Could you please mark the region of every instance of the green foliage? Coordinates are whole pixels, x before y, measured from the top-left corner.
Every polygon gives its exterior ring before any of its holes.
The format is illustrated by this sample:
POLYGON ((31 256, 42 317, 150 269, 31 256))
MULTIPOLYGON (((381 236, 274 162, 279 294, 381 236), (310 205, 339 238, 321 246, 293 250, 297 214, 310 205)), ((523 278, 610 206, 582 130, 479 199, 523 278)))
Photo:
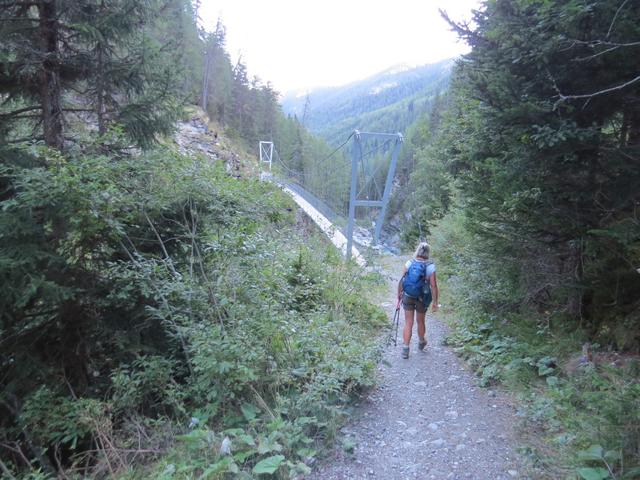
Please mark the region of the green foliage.
POLYGON ((85 445, 94 432, 109 422, 107 412, 108 404, 91 398, 73 399, 55 393, 44 385, 26 399, 20 419, 22 426, 33 433, 33 440, 41 445, 51 445, 66 446, 72 450, 85 445))
MULTIPOLYGON (((545 332, 526 327, 526 317, 520 318, 507 314, 492 320, 487 318, 483 324, 473 315, 467 313, 459 320, 449 341, 476 371, 482 386, 492 386, 498 383, 506 384, 520 393, 523 401, 527 428, 543 434, 543 438, 529 438, 527 442, 540 447, 541 452, 533 457, 540 471, 555 472, 560 465, 577 467, 580 475, 594 475, 603 468, 608 469, 605 478, 635 478, 629 472, 634 472, 640 463, 637 455, 640 400, 640 391, 633 371, 605 365, 586 365, 574 371, 569 368, 579 349, 579 343, 567 337, 551 337, 545 332), (583 449, 596 443, 605 446, 607 455, 589 456, 583 449), (549 454, 549 447, 540 446, 543 441, 550 442, 553 454, 549 454)), ((591 447, 587 452, 596 451, 591 447)))
POLYGON ((187 1, 88 1, 7 2, 0 14, 0 142, 0 278, 5 287, 0 298, 0 437, 3 465, 29 478, 79 475, 142 478, 218 478, 228 475, 304 475, 323 440, 332 438, 352 393, 373 382, 378 352, 375 332, 385 323, 384 315, 364 297, 370 280, 353 267, 345 266, 323 237, 297 232, 292 202, 272 184, 230 177, 218 161, 179 156, 168 142, 153 150, 157 135, 170 133, 186 99, 200 98, 213 123, 248 145, 271 138, 309 175, 309 184, 334 194, 344 192, 345 180, 312 161, 330 148, 307 133, 297 120, 284 118, 271 85, 248 79, 246 66, 240 61, 233 67, 225 50, 225 29, 219 21, 214 33, 199 32, 194 5, 187 1))
POLYGON ((587 318, 594 333, 613 316, 623 317, 636 310, 640 278, 631 266, 637 262, 637 223, 633 214, 638 171, 633 162, 640 146, 637 130, 638 84, 604 95, 587 96, 588 102, 564 97, 570 93, 594 93, 629 78, 638 67, 630 65, 622 47, 605 52, 594 44, 607 35, 610 41, 622 43, 638 37, 637 11, 629 11, 624 20, 611 27, 620 2, 532 2, 491 2, 477 17, 478 26, 472 33, 460 27, 459 32, 475 47, 465 63, 461 63, 455 79, 459 116, 456 123, 467 130, 466 148, 454 153, 448 163, 457 174, 458 185, 464 196, 464 208, 472 229, 490 242, 495 239, 503 262, 502 248, 521 250, 527 258, 536 257, 537 263, 520 260, 513 262, 520 270, 518 282, 527 285, 526 295, 533 299, 544 298, 548 309, 563 310, 577 318, 587 318), (599 199, 601 194, 609 200, 603 204, 599 199), (626 226, 634 223, 634 234, 626 226), (609 287, 625 284, 622 290, 609 287), (601 306, 615 304, 614 310, 601 306))
POLYGON ((362 295, 372 281, 343 263, 321 237, 312 237, 313 251, 296 231, 290 200, 271 184, 229 177, 219 164, 180 156, 165 149, 138 156, 64 155, 48 150, 16 151, 16 160, 3 166, 3 180, 12 193, 1 205, 0 275, 7 286, 2 296, 2 421, 0 431, 3 441, 17 441, 26 455, 53 472, 41 451, 59 451, 61 468, 81 468, 86 458, 103 459, 95 462, 95 472, 118 468, 124 475, 134 456, 114 453, 133 450, 128 432, 142 430, 150 451, 176 452, 176 474, 187 471, 207 477, 223 471, 264 472, 274 467, 283 472, 305 472, 316 443, 332 436, 351 394, 373 381, 379 348, 373 333, 385 323, 385 316, 362 295), (235 446, 247 443, 246 449, 232 449, 234 459, 212 457, 201 444, 190 453, 190 467, 178 461, 183 448, 171 439, 185 428, 193 416, 205 431, 225 431, 235 446), (17 160, 28 153, 37 154, 29 165, 17 160))
POLYGON ((252 471, 255 474, 271 474, 275 473, 278 468, 285 458, 283 455, 275 455, 262 460, 255 465, 252 471))
POLYGON ((121 128, 128 142, 147 148, 155 141, 156 135, 170 133, 181 110, 184 72, 190 70, 187 58, 178 51, 179 44, 193 43, 193 31, 187 32, 182 29, 187 17, 194 23, 190 2, 182 0, 159 1, 149 0, 143 2, 130 0, 96 2, 91 0, 75 1, 61 0, 44 4, 26 4, 18 1, 6 2, 0 16, 0 33, 6 40, 0 49, 0 90, 4 97, 0 111, 0 139, 19 143, 43 140, 46 145, 59 149, 75 145, 80 136, 105 136, 111 128, 121 128))
POLYGON ((629 60, 638 47, 638 12, 624 2, 488 1, 475 15, 474 26, 450 24, 473 48, 457 65, 444 111, 438 118, 424 118, 414 129, 406 155, 417 162, 401 202, 411 216, 403 231, 408 243, 427 230, 459 316, 450 341, 475 369, 483 386, 503 382, 524 393, 529 423, 547 433, 554 450, 549 459, 549 447, 536 459, 553 479, 562 475, 557 464, 571 466, 570 478, 633 478, 638 464, 638 408, 637 370, 608 365, 606 349, 595 347, 593 362, 580 357, 581 346, 587 339, 620 351, 637 352, 640 279, 637 273, 639 231, 636 212, 638 175, 637 159, 640 152, 638 55, 629 60))
POLYGON ((395 208, 390 208, 390 215, 397 212, 411 218, 402 224, 401 240, 412 248, 420 239, 425 240, 435 223, 443 217, 452 206, 455 194, 455 190, 451 173, 447 170, 446 151, 460 134, 449 127, 450 123, 441 124, 443 115, 448 116, 449 112, 445 110, 449 100, 449 95, 435 98, 429 114, 421 118, 408 132, 399 166, 401 178, 405 186, 396 193, 394 200, 395 208))
POLYGON ((499 266, 492 262, 493 250, 466 226, 466 218, 457 208, 445 216, 433 230, 431 241, 439 260, 439 275, 457 315, 448 341, 468 363, 478 376, 481 386, 507 385, 521 395, 528 430, 541 432, 542 437, 527 439, 534 449, 533 458, 541 473, 553 478, 562 476, 560 465, 585 478, 607 472, 606 478, 633 478, 634 469, 640 464, 637 454, 640 396, 633 356, 627 366, 614 366, 605 352, 595 351, 591 363, 582 358, 581 347, 589 333, 576 328, 563 317, 548 311, 537 311, 523 307, 519 301, 521 293, 512 288, 511 274, 517 279, 517 270, 509 272, 507 263, 499 266), (601 445, 607 455, 608 466, 598 458, 585 456, 584 451, 592 445, 601 445), (545 440, 550 446, 541 445, 545 440))
POLYGON ((113 390, 111 396, 112 408, 121 413, 136 412, 141 412, 151 416, 155 416, 161 413, 169 417, 186 416, 183 405, 185 393, 175 381, 174 364, 170 359, 158 355, 156 356, 142 356, 133 361, 131 366, 124 364, 120 364, 111 375, 111 382, 113 390))
POLYGON ((431 114, 422 118, 408 133, 403 163, 410 181, 396 196, 391 213, 399 212, 406 217, 401 237, 408 245, 435 233, 434 228, 451 209, 461 228, 456 230, 458 249, 466 250, 465 272, 457 272, 456 280, 467 287, 469 303, 520 310, 532 305, 558 322, 580 323, 594 340, 620 349, 635 350, 638 344, 637 316, 640 279, 634 265, 638 263, 638 225, 636 214, 638 171, 636 161, 640 149, 638 95, 638 81, 605 93, 599 92, 633 79, 638 66, 627 60, 638 36, 637 12, 617 2, 523 2, 491 1, 476 13, 474 29, 452 23, 452 27, 472 48, 453 72, 451 91, 431 114), (483 288, 481 276, 472 273, 489 269, 491 292, 483 288))

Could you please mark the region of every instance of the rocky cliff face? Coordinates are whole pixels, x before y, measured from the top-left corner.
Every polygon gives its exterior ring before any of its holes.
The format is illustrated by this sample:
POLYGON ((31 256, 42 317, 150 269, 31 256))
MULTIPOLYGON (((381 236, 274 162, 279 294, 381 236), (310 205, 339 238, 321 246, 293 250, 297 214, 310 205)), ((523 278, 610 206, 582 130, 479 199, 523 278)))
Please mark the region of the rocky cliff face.
POLYGON ((190 155, 200 155, 213 161, 222 161, 228 174, 239 177, 244 176, 257 175, 257 165, 256 158, 248 153, 228 139, 227 139, 219 126, 209 121, 208 117, 201 110, 197 109, 186 119, 178 123, 174 138, 180 153, 190 155))

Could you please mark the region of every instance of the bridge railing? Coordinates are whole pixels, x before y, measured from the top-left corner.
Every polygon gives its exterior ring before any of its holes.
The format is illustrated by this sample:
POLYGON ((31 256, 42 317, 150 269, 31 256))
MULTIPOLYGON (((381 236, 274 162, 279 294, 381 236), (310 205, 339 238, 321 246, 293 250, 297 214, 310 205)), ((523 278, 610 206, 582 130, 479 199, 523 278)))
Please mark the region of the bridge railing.
POLYGON ((339 229, 344 233, 346 229, 347 221, 348 221, 346 217, 338 215, 332 208, 323 201, 300 185, 296 182, 287 177, 274 173, 274 176, 278 182, 286 186, 295 192, 303 198, 330 221, 339 229))

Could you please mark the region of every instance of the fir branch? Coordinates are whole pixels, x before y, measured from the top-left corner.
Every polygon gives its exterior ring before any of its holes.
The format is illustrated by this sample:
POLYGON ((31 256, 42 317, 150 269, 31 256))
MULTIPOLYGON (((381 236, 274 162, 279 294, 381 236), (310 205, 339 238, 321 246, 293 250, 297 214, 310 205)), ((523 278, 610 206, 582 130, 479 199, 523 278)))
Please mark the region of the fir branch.
POLYGON ((17 143, 21 143, 31 141, 43 141, 45 137, 39 136, 40 137, 35 137, 31 136, 33 137, 26 137, 10 140, 9 139, 6 143, 14 144, 17 143))
POLYGON ((613 29, 615 23, 620 12, 628 2, 630 0, 624 0, 617 10, 614 16, 610 25, 607 33, 606 38, 610 38, 609 37, 613 29))
POLYGON ((576 99, 590 99, 594 97, 602 95, 616 91, 621 90, 639 81, 640 81, 640 74, 638 76, 628 81, 618 85, 594 92, 587 94, 579 94, 565 95, 558 91, 559 97, 560 97, 556 104, 563 101, 567 100, 576 99))
POLYGON ((20 114, 36 110, 39 110, 43 107, 39 106, 30 106, 32 107, 27 107, 5 113, 0 113, 0 118, 8 117, 12 117, 20 114))

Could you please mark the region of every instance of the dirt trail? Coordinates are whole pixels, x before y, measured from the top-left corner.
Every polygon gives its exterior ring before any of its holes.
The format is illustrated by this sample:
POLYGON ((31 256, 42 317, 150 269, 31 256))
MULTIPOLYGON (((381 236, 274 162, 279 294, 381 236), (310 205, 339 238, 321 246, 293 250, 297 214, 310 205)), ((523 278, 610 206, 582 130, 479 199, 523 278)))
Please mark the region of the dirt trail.
MULTIPOLYGON (((362 398, 357 412, 351 422, 341 430, 343 438, 339 440, 334 452, 320 464, 309 478, 317 480, 348 479, 460 479, 489 480, 523 478, 523 462, 516 452, 517 440, 515 411, 506 396, 499 392, 478 388, 476 379, 462 364, 451 349, 442 345, 447 329, 435 316, 427 315, 427 347, 423 353, 417 350, 417 337, 415 324, 409 360, 401 359, 403 316, 402 309, 397 348, 392 344, 386 348, 380 365, 378 386, 362 398), (356 446, 350 453, 340 444, 356 446)), ((392 318, 395 304, 390 303, 395 286, 390 282, 390 294, 381 304, 392 318)), ((397 257, 393 263, 400 269, 404 259, 397 257)), ((389 274, 390 279, 398 275, 389 274)))

